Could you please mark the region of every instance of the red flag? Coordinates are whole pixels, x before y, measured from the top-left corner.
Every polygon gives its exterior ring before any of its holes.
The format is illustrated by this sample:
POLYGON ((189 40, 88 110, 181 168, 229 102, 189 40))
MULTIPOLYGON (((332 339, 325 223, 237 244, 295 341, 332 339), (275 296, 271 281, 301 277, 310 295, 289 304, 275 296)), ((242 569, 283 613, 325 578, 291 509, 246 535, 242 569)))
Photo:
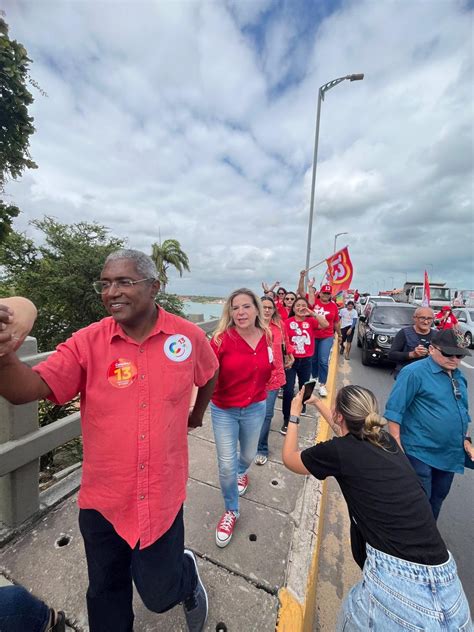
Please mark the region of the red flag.
POLYGON ((326 259, 328 270, 328 274, 331 280, 334 295, 341 291, 349 289, 353 275, 353 268, 347 246, 332 255, 332 256, 326 259))
POLYGON ((430 289, 428 275, 426 270, 425 269, 424 276, 424 281, 423 296, 421 306, 424 307, 429 307, 430 305, 430 289))

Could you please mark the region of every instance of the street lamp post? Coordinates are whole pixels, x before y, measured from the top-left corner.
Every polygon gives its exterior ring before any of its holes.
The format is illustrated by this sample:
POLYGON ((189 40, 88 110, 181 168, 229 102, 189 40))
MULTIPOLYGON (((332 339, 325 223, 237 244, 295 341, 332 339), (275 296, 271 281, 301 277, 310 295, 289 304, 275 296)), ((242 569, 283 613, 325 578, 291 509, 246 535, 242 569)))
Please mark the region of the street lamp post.
POLYGON ((311 241, 312 237, 312 226, 313 222, 315 189, 317 162, 319 135, 321 103, 324 99, 324 94, 329 90, 345 80, 354 81, 363 80, 364 76, 363 72, 358 74, 353 74, 335 79, 321 86, 318 92, 318 98, 316 122, 315 138, 313 160, 312 179, 310 205, 310 209, 308 229, 308 233, 305 270, 307 270, 310 266, 311 241))
POLYGON ((333 253, 337 252, 336 251, 336 245, 338 237, 342 235, 346 235, 350 233, 346 232, 341 232, 334 235, 334 240, 333 253))

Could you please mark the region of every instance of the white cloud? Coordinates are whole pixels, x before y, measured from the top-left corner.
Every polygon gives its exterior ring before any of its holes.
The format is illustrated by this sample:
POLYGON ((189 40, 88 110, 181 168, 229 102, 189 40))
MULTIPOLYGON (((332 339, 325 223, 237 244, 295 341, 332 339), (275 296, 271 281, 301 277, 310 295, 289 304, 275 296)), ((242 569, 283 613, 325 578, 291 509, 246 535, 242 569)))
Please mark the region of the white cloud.
POLYGON ((254 2, 198 3, 127 2, 115 3, 28 2, 10 2, 6 8, 11 35, 23 43, 34 61, 30 72, 50 96, 36 94, 32 110, 37 130, 30 149, 39 167, 8 187, 8 192, 23 211, 16 225, 23 230, 30 219, 49 213, 66 222, 95 219, 146 252, 158 236, 178 238, 191 260, 191 274, 171 280, 171 291, 223 294, 244 283, 258 289, 262 278, 294 286, 305 258, 317 95, 318 87, 333 78, 364 71, 364 82, 344 82, 327 93, 322 106, 312 254, 315 262, 331 253, 334 234, 345 230, 356 272, 355 285, 373 291, 391 276, 400 285, 406 274, 420 276, 429 261, 434 264, 436 276, 458 287, 472 286, 473 58, 468 10, 456 2, 347 2, 331 12, 331 4, 254 2))

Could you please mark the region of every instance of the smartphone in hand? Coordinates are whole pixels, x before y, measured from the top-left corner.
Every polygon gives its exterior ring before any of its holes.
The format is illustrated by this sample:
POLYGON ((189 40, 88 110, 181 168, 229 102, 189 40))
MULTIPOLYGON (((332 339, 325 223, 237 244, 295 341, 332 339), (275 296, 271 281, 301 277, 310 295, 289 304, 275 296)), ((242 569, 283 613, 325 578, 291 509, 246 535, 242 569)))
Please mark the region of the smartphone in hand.
POLYGON ((311 396, 314 390, 316 384, 316 380, 310 380, 304 384, 303 403, 305 403, 311 396))

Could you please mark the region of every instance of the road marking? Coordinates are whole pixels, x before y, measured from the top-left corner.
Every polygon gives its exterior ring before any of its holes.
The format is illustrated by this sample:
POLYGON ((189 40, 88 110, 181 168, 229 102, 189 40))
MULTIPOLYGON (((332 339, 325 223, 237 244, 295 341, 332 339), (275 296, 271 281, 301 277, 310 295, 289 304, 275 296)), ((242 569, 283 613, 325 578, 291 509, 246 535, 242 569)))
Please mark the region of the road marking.
POLYGON ((461 361, 461 365, 467 368, 474 369, 474 366, 471 365, 464 361, 461 361))

